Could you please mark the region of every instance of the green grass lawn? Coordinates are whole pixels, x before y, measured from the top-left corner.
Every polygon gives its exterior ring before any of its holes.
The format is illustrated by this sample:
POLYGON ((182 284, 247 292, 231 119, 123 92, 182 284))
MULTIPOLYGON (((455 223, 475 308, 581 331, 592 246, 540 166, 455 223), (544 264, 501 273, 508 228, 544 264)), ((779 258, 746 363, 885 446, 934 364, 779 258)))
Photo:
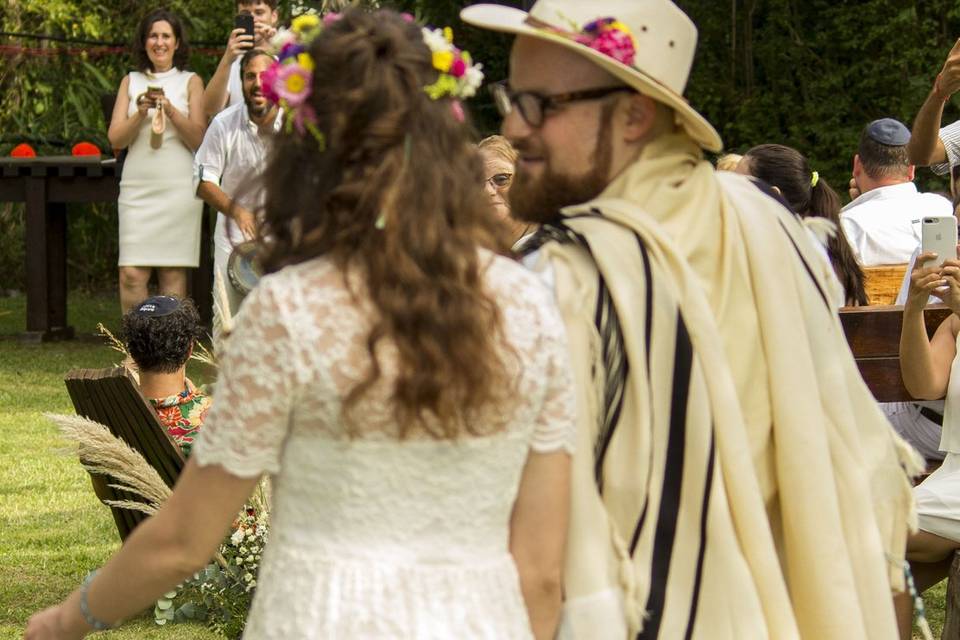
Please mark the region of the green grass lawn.
MULTIPOLYGON (((101 565, 119 546, 119 539, 108 509, 95 499, 88 476, 59 438, 55 427, 41 416, 45 412, 74 413, 62 381, 63 374, 75 367, 107 367, 119 361, 118 354, 91 337, 99 320, 115 331, 119 323, 119 307, 116 296, 91 297, 76 293, 70 295, 70 321, 76 328, 79 340, 48 344, 21 344, 15 336, 24 329, 25 298, 0 298, 0 433, 0 512, 0 626, 0 639, 21 638, 24 624, 33 612, 59 601, 79 584, 87 571, 101 565)), ((149 616, 143 616, 105 636, 120 639, 204 639, 217 637, 198 624, 158 627, 149 616)))
MULTIPOLYGON (((44 412, 69 413, 74 412, 61 378, 69 369, 77 367, 93 368, 110 366, 119 360, 119 355, 92 337, 99 321, 116 333, 119 322, 119 306, 115 296, 85 296, 76 292, 70 296, 70 322, 77 330, 78 340, 48 344, 24 344, 15 338, 24 329, 25 302, 24 298, 0 298, 0 433, 0 514, 0 640, 22 637, 23 625, 33 612, 59 601, 79 584, 87 571, 101 565, 119 546, 118 536, 108 509, 96 500, 86 473, 66 450, 54 426, 42 417, 44 412)), ((150 616, 142 616, 105 636, 120 639, 200 639, 217 637, 196 623, 157 627, 150 616)), ((925 595, 928 616, 937 639, 943 625, 944 582, 925 595)), ((202 371, 191 373, 203 380, 202 371)))

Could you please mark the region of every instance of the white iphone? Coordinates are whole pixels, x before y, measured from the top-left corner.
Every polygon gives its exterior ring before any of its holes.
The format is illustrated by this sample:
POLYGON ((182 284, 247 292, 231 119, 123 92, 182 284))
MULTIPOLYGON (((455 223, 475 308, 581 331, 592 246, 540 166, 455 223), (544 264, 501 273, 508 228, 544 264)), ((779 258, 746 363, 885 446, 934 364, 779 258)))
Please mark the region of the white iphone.
POLYGON ((933 252, 937 254, 937 258, 932 262, 925 263, 924 267, 941 266, 944 261, 957 259, 957 245, 958 239, 957 218, 952 215, 943 215, 941 216, 926 216, 922 218, 922 253, 933 252))

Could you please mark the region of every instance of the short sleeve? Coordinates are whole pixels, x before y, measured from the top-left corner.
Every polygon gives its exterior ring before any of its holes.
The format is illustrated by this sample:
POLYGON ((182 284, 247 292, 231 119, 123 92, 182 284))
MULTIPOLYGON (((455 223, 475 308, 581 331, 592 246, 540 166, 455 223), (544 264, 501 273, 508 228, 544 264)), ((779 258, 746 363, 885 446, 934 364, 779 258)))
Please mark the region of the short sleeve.
POLYGON ((940 175, 948 175, 952 167, 957 166, 960 162, 960 120, 940 129, 939 133, 939 137, 945 149, 947 158, 946 162, 930 166, 931 170, 940 175))
POLYGON ((539 309, 541 316, 541 331, 539 352, 545 363, 545 388, 542 404, 537 415, 531 446, 537 453, 547 453, 562 450, 572 454, 575 448, 576 432, 575 393, 573 383, 569 351, 564 324, 551 296, 545 292, 544 299, 539 309))
POLYGON ((194 193, 202 182, 208 182, 219 185, 221 181, 222 174, 225 163, 225 157, 224 138, 225 130, 218 116, 210 125, 194 158, 194 193))
POLYGON ((192 457, 202 466, 216 464, 238 477, 253 477, 265 473, 275 474, 279 471, 282 451, 289 430, 296 383, 292 362, 293 346, 271 279, 267 278, 246 298, 219 364, 220 373, 214 388, 212 407, 193 449, 192 457))

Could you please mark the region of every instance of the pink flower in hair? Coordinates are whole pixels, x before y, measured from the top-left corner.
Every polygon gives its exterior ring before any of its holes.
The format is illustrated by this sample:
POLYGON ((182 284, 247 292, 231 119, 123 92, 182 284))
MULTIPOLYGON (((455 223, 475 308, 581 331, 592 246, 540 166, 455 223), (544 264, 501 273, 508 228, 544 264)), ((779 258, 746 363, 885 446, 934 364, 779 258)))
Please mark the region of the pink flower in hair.
POLYGON ((400 14, 402 19, 407 22, 409 23, 413 23, 415 21, 415 17, 411 14, 407 12, 405 12, 400 14))
POLYGON ((288 63, 281 66, 278 70, 276 80, 272 85, 274 91, 291 107, 296 107, 302 104, 311 93, 312 85, 312 72, 295 63, 288 63))
POLYGON ((278 61, 274 61, 261 75, 261 89, 265 98, 274 104, 279 103, 280 96, 275 89, 278 79, 278 74, 282 64, 278 61))
POLYGON ((323 16, 323 22, 324 26, 329 26, 342 18, 342 14, 334 12, 330 12, 323 16))
POLYGON ((466 72, 467 66, 465 62, 461 57, 457 57, 451 65, 449 72, 453 77, 457 78, 461 78, 466 72))

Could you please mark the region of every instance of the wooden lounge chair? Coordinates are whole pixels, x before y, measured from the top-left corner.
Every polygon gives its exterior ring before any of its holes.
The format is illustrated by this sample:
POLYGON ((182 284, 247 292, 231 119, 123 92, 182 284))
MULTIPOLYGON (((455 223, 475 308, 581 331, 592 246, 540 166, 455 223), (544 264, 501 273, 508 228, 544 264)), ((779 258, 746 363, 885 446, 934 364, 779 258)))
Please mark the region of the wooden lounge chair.
MULTIPOLYGON (((153 408, 141 393, 132 375, 123 366, 104 369, 78 369, 70 371, 65 378, 65 384, 77 414, 102 424, 109 428, 112 434, 140 453, 157 471, 165 483, 172 488, 186 463, 179 448, 168 435, 159 421, 153 408)), ((147 515, 138 511, 110 507, 122 542, 147 515)), ((108 487, 113 481, 103 476, 90 474, 96 495, 102 500, 139 500, 136 496, 108 487)))
POLYGON ((895 304, 908 264, 898 264, 871 266, 863 268, 865 278, 864 285, 868 300, 870 305, 891 305, 895 304))

